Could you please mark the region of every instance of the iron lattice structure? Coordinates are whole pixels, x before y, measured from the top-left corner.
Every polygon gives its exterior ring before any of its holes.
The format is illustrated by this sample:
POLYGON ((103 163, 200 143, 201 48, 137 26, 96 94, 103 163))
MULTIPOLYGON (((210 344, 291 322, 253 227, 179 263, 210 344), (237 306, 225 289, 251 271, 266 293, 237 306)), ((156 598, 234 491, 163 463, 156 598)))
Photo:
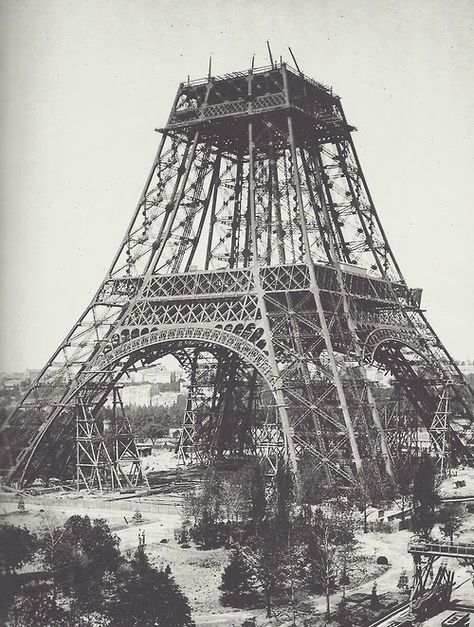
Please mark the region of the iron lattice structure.
POLYGON ((171 352, 188 372, 191 382, 179 452, 180 459, 208 463, 229 457, 260 453, 273 468, 282 454, 296 471, 301 459, 310 457, 327 479, 353 483, 366 465, 380 460, 379 468, 392 475, 392 458, 401 441, 393 436, 393 413, 384 408, 370 374, 374 368, 391 374, 420 425, 430 430, 435 413, 440 418, 443 393, 449 381, 449 416, 441 428, 436 420, 436 448, 457 455, 468 455, 472 417, 469 408, 471 390, 420 309, 420 292, 408 288, 383 230, 359 162, 340 98, 329 89, 283 63, 180 84, 154 161, 132 220, 106 277, 91 302, 3 427, 8 473, 5 481, 26 484, 42 473, 60 474, 67 465, 74 442, 74 409, 78 395, 94 417, 123 375, 139 361, 144 366, 171 352), (32 409, 41 414, 42 428, 26 445, 14 437, 15 425, 32 409), (441 432, 449 439, 449 446, 439 442, 441 432))

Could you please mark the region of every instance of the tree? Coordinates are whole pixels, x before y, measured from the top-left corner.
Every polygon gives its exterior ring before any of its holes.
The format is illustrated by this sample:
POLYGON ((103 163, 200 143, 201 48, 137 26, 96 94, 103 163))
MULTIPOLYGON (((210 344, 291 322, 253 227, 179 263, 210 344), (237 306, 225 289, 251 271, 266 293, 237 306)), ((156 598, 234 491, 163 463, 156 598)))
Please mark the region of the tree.
POLYGON ((193 539, 200 544, 206 549, 213 548, 223 539, 218 533, 219 528, 223 526, 222 520, 223 514, 223 503, 222 482, 216 471, 211 469, 207 474, 201 487, 197 490, 188 494, 185 499, 184 514, 186 518, 191 514, 195 521, 195 527, 191 530, 193 539))
POLYGON ((400 499, 401 511, 401 521, 404 522, 405 518, 406 505, 412 494, 413 476, 414 472, 412 460, 404 457, 403 459, 397 459, 394 464, 394 468, 397 490, 398 495, 400 499))
POLYGON ((370 505, 375 506, 380 506, 386 503, 393 495, 393 486, 390 482, 387 476, 382 473, 379 469, 376 462, 371 463, 367 460, 363 470, 360 472, 356 486, 348 496, 352 502, 363 515, 363 527, 364 533, 368 532, 367 510, 370 505))
POLYGON ((247 509, 246 486, 244 486, 241 480, 242 478, 240 473, 236 472, 229 478, 223 481, 221 492, 223 512, 227 521, 237 521, 245 516, 247 509))
POLYGON ((412 522, 413 530, 419 534, 421 538, 429 538, 432 529, 435 523, 435 519, 436 507, 439 503, 439 499, 436 474, 436 468, 433 460, 428 454, 424 453, 421 457, 415 470, 413 481, 413 505, 412 522))
POLYGON ((44 583, 36 584, 37 583, 24 586, 16 597, 14 603, 10 609, 8 614, 9 624, 13 627, 58 627, 70 627, 73 623, 69 612, 58 605, 48 585, 44 583))
POLYGON ((440 530, 443 535, 448 538, 452 544, 454 540, 454 536, 460 535, 463 523, 466 513, 466 511, 463 505, 455 503, 443 505, 438 514, 438 521, 440 524, 440 530))
POLYGON ((330 595, 335 587, 338 577, 347 577, 347 565, 350 561, 349 554, 354 550, 355 540, 355 525, 352 515, 343 501, 337 500, 330 507, 320 508, 310 515, 310 521, 305 530, 306 534, 307 553, 310 569, 310 578, 313 583, 320 586, 326 597, 326 616, 328 620, 331 618, 330 595))
POLYGON ((253 461, 243 470, 242 479, 243 484, 247 489, 249 508, 249 516, 251 520, 256 521, 262 520, 265 514, 267 504, 266 499, 266 485, 265 476, 261 464, 257 461, 253 461))
POLYGON ((350 620, 354 617, 351 611, 348 607, 347 599, 342 598, 339 604, 338 604, 336 616, 337 622, 341 627, 346 627, 351 624, 350 620))
POLYGON ((370 606, 371 610, 375 610, 380 608, 380 602, 377 593, 377 586, 376 582, 374 582, 371 593, 370 606))
POLYGON ((33 558, 36 548, 36 538, 28 529, 18 527, 11 525, 2 525, 0 528, 0 568, 4 574, 12 574, 33 558))
POLYGON ((105 520, 96 518, 92 523, 88 516, 75 515, 69 518, 62 528, 51 525, 45 531, 41 539, 44 565, 51 571, 55 588, 73 597, 73 605, 77 604, 85 611, 93 611, 100 607, 100 595, 96 594, 105 572, 116 570, 120 563, 119 540, 117 536, 112 534, 105 520))
POLYGON ((275 486, 276 492, 275 497, 275 519, 281 527, 281 533, 288 533, 288 530, 293 502, 294 500, 294 485, 293 476, 288 466, 288 465, 280 463, 278 467, 275 479, 275 486))
POLYGON ((226 606, 243 607, 247 607, 252 605, 256 598, 255 577, 243 556, 240 547, 236 547, 231 553, 230 560, 225 569, 222 576, 222 582, 219 588, 222 592, 221 598, 222 604, 226 606))
POLYGON ((247 559, 252 566, 252 570, 258 583, 262 587, 265 599, 267 618, 271 617, 273 601, 274 596, 282 589, 285 579, 284 573, 287 562, 287 547, 279 533, 279 529, 273 518, 265 518, 255 527, 252 535, 248 536, 246 544, 243 550, 247 559))
POLYGON ((185 492, 183 495, 182 505, 183 521, 192 522, 196 526, 198 525, 202 514, 202 498, 201 491, 197 489, 193 489, 185 492))
POLYGON ((306 456, 301 461, 299 465, 300 469, 300 479, 299 498, 301 503, 317 505, 322 503, 328 495, 329 488, 327 484, 327 480, 323 470, 317 466, 312 457, 306 456))
POLYGON ((266 483, 264 474, 260 464, 253 460, 241 469, 223 478, 213 470, 208 472, 201 486, 197 489, 185 493, 183 501, 183 517, 194 521, 194 534, 204 543, 206 533, 210 531, 212 536, 218 523, 222 524, 223 520, 230 522, 242 520, 258 521, 262 520, 266 512, 266 483))
POLYGON ((42 558, 43 564, 50 573, 52 578, 52 587, 54 598, 56 598, 57 591, 65 584, 62 581, 62 573, 64 573, 73 559, 73 548, 62 540, 64 533, 64 527, 57 524, 57 521, 51 517, 44 518, 39 534, 38 547, 42 558))
POLYGON ((106 611, 112 620, 114 627, 184 627, 189 627, 193 625, 189 603, 176 584, 171 576, 150 566, 147 556, 143 551, 136 551, 132 558, 121 569, 117 577, 118 595, 109 605, 106 611))
POLYGON ((168 433, 168 427, 166 424, 154 423, 147 423, 143 428, 141 434, 142 438, 147 438, 151 440, 153 445, 157 439, 165 437, 168 433))

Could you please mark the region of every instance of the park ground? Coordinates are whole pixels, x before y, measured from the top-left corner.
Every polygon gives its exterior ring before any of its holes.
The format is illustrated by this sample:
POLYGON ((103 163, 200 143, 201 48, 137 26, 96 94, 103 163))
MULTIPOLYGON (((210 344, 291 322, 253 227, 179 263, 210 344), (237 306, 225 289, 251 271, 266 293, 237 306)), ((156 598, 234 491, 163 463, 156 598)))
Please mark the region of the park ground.
MULTIPOLYGON (((267 620, 263 609, 240 611, 223 607, 219 602, 221 577, 228 559, 227 549, 201 550, 192 544, 189 548, 182 547, 175 538, 175 531, 181 526, 182 518, 179 507, 162 507, 165 511, 147 512, 131 500, 113 504, 116 509, 110 509, 110 504, 98 497, 91 506, 89 498, 86 509, 77 494, 56 494, 52 497, 42 496, 41 502, 25 499, 26 510, 22 512, 18 510, 15 498, 5 494, 0 502, 0 524, 14 524, 35 531, 52 522, 62 523, 73 514, 87 515, 91 518, 104 518, 120 539, 121 550, 134 549, 138 546, 138 534, 145 532, 146 550, 151 562, 158 567, 170 566, 176 581, 188 598, 193 611, 193 616, 198 626, 228 627, 241 625, 245 618, 253 616, 257 619, 257 625, 289 625, 283 613, 274 620, 267 620), (138 523, 131 519, 138 508, 144 518, 138 523)), ((372 531, 366 534, 360 532, 357 537, 359 554, 363 557, 345 592, 348 599, 353 595, 369 595, 376 581, 378 595, 399 602, 406 598, 396 588, 402 569, 410 575, 412 571, 412 559, 406 550, 411 536, 410 531, 396 531, 385 533, 372 531), (377 565, 377 559, 382 556, 386 557, 389 565, 377 565)), ((447 479, 441 491, 443 496, 467 496, 467 491, 474 495, 474 472, 470 471, 458 471, 458 476, 447 479), (455 489, 455 481, 465 480, 466 486, 455 489)), ((308 625, 324 625, 325 598, 321 596, 307 596, 302 604, 306 616, 312 616, 308 625)), ((474 544, 474 514, 470 514, 465 520, 460 541, 474 544)), ((470 581, 456 591, 456 597, 466 602, 474 596, 470 581)), ((469 574, 456 563, 452 563, 458 582, 469 579, 469 574)), ((342 596, 340 592, 333 595, 331 600, 332 608, 336 607, 342 596)), ((160 510, 160 497, 155 500, 160 510)), ((142 501, 149 503, 154 501, 149 499, 142 501)))

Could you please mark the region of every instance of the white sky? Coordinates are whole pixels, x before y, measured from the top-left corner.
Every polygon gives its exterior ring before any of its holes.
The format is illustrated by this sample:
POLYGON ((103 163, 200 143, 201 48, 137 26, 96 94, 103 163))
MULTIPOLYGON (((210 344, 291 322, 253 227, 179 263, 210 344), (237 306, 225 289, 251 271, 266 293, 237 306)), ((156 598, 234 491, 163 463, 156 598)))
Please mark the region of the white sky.
POLYGON ((348 119, 358 128, 355 139, 366 177, 394 252, 411 287, 424 287, 423 302, 433 325, 455 358, 474 357, 472 313, 474 309, 474 217, 474 3, 469 0, 345 0, 241 0, 237 1, 93 0, 1 0, 0 27, 2 101, 0 105, 1 143, 0 163, 1 243, 0 371, 42 366, 87 304, 104 275, 137 202, 159 139, 153 129, 165 123, 178 83, 189 75, 196 78, 206 75, 209 53, 213 54, 213 74, 248 68, 254 52, 257 65, 267 65, 265 40, 269 37, 276 59, 291 45, 305 74, 333 86, 342 99, 348 119))

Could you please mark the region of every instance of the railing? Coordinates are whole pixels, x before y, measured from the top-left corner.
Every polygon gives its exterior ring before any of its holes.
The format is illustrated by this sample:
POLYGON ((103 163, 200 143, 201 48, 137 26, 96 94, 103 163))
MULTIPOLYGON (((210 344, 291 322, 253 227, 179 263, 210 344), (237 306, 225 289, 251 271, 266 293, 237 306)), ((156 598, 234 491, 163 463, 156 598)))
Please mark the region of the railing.
MULTIPOLYGON (((285 63, 276 62, 273 66, 269 65, 252 69, 252 75, 258 75, 277 69, 281 69, 285 64, 287 69, 293 74, 304 79, 304 80, 332 96, 333 94, 332 88, 320 82, 310 78, 301 72, 298 71, 289 64, 285 63)), ((214 82, 226 80, 231 80, 237 78, 243 78, 248 76, 249 70, 244 70, 242 71, 237 71, 216 76, 211 78, 214 82)), ((210 78, 207 77, 196 79, 183 81, 183 84, 193 86, 203 85, 207 83, 210 78)))
POLYGON ((181 125, 184 122, 190 122, 198 120, 205 120, 211 118, 215 118, 248 113, 256 113, 262 111, 281 107, 285 105, 285 95, 281 92, 274 94, 268 94, 257 97, 250 101, 243 99, 222 103, 218 103, 195 108, 191 108, 175 111, 171 117, 169 126, 181 125))
POLYGON ((474 545, 470 545, 460 544, 456 545, 450 544, 428 543, 413 543, 408 546, 408 552, 412 553, 431 554, 442 556, 449 556, 451 555, 457 557, 470 558, 474 559, 474 545))

